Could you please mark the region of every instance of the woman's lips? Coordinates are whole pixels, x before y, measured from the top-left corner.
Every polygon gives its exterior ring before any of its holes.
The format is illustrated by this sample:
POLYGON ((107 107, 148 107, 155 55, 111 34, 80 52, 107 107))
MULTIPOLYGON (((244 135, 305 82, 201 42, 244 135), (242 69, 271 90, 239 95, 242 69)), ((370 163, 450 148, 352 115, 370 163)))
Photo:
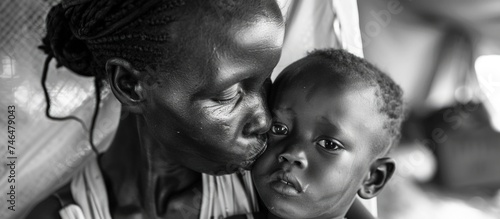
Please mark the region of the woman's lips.
POLYGON ((242 162, 240 166, 244 168, 242 169, 250 170, 254 162, 264 153, 267 148, 267 139, 263 139, 262 141, 263 145, 260 149, 260 150, 255 153, 254 155, 250 156, 250 158, 243 162, 242 162))
POLYGON ((258 140, 258 141, 262 146, 259 151, 249 158, 248 160, 252 162, 256 160, 264 153, 267 147, 267 135, 265 134, 261 135, 259 135, 258 140))
POLYGON ((271 175, 270 179, 270 187, 278 193, 283 195, 286 196, 298 196, 305 191, 302 185, 298 179, 292 174, 283 170, 279 170, 277 171, 271 175))

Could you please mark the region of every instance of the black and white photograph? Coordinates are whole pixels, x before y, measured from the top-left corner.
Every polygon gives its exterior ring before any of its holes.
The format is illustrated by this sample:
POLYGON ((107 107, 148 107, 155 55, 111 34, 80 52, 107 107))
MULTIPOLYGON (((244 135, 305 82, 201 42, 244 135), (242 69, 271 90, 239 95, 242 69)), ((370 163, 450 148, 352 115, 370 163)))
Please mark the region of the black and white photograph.
POLYGON ((0 219, 351 219, 500 219, 500 1, 496 0, 0 0, 0 219))

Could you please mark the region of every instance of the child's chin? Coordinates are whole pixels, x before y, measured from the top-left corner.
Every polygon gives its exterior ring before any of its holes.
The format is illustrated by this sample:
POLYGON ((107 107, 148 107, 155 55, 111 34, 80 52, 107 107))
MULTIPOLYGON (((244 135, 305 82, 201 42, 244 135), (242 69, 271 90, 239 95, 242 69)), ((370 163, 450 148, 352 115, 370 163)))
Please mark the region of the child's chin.
POLYGON ((278 207, 270 209, 269 208, 270 213, 280 218, 307 218, 307 215, 305 211, 301 211, 301 209, 293 208, 290 206, 283 207, 285 208, 278 207))
POLYGON ((308 209, 303 209, 299 204, 298 206, 293 203, 291 203, 287 201, 279 199, 274 199, 265 201, 266 206, 270 213, 281 218, 307 218, 308 209))

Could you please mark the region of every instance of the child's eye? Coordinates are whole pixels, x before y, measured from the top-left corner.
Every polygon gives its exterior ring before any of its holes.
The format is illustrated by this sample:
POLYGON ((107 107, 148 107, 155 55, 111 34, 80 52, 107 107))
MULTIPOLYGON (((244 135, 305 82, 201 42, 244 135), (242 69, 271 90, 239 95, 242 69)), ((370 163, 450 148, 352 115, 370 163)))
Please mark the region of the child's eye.
POLYGON ((334 139, 322 139, 317 142, 318 145, 326 149, 327 150, 334 151, 342 149, 344 149, 344 146, 338 141, 334 139))
POLYGON ((286 125, 279 123, 274 123, 271 128, 271 132, 276 135, 284 135, 288 134, 288 127, 286 125))
POLYGON ((219 102, 220 104, 224 104, 232 101, 233 100, 237 99, 241 92, 240 88, 238 84, 236 84, 225 90, 220 93, 217 97, 213 98, 213 100, 219 102))

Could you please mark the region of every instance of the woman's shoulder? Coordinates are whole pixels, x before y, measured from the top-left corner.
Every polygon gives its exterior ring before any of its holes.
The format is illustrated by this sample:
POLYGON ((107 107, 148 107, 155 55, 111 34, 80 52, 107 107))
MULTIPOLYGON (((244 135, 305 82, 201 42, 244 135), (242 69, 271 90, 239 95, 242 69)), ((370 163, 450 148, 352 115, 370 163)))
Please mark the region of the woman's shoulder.
POLYGON ((70 184, 68 183, 46 198, 42 201, 37 204, 31 211, 25 219, 60 219, 59 211, 65 206, 70 203, 74 203, 71 193, 70 184))

